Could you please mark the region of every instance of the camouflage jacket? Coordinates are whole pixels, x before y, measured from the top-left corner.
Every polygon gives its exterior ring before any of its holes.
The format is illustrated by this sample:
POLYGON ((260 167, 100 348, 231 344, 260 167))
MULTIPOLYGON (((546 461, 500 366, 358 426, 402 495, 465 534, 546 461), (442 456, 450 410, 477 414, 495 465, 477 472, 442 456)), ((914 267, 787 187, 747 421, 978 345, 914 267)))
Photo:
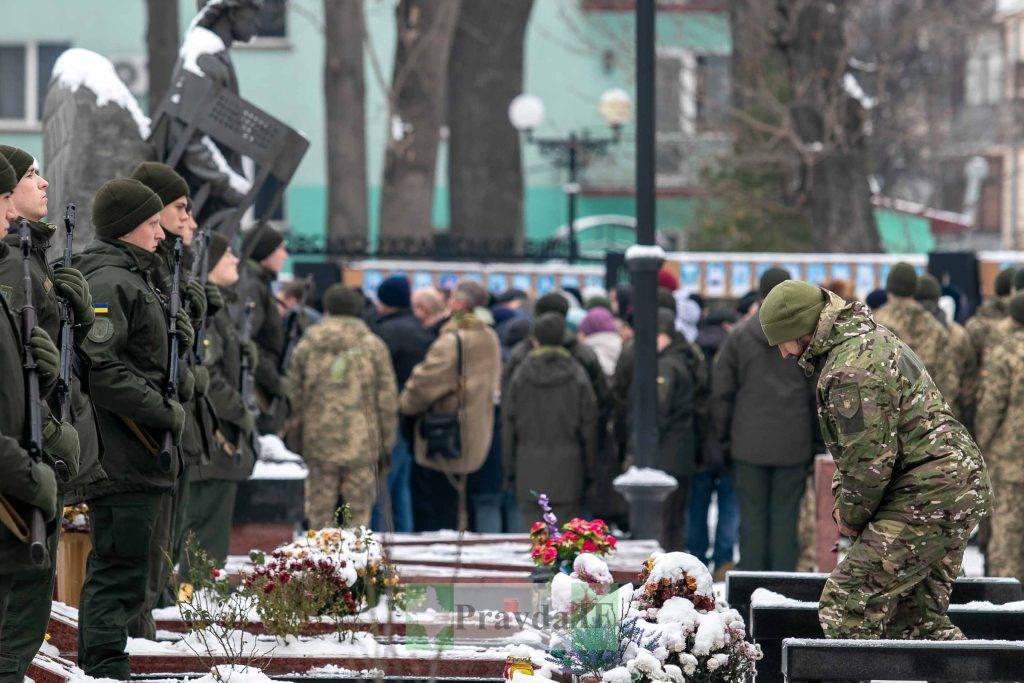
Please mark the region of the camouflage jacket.
POLYGON ((858 531, 875 518, 915 523, 961 524, 974 513, 987 511, 991 496, 988 475, 980 453, 964 427, 953 418, 947 405, 915 353, 885 328, 877 325, 861 302, 847 303, 834 294, 826 293, 828 299, 812 339, 799 362, 808 376, 820 369, 816 392, 821 434, 837 465, 835 489, 840 520, 847 526, 858 531))
POLYGON ((1020 429, 1024 421, 1024 327, 1017 325, 1006 332, 987 354, 983 370, 975 426, 976 438, 996 481, 1024 482, 1024 432, 1020 429))
POLYGON ((294 416, 296 443, 306 459, 329 462, 345 466, 363 466, 375 464, 382 453, 389 452, 394 444, 398 413, 397 386, 387 346, 361 320, 352 317, 326 316, 321 323, 309 328, 296 347, 290 362, 287 380, 294 416))
POLYGON ((916 301, 890 298, 889 302, 874 314, 874 322, 887 328, 906 344, 912 348, 941 392, 943 398, 952 406, 956 403, 960 389, 959 371, 954 354, 949 353, 949 335, 944 326, 916 301))
POLYGON ((974 315, 966 322, 965 326, 979 360, 979 366, 983 364, 985 352, 991 344, 990 336, 1000 323, 1008 317, 1007 306, 1008 298, 993 298, 978 308, 974 315))

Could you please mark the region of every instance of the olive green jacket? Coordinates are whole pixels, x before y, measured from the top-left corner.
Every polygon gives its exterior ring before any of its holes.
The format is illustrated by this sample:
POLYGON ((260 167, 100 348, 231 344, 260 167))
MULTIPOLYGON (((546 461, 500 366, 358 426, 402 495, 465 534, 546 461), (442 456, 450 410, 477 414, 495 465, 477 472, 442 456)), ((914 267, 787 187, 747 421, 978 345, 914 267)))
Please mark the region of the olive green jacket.
MULTIPOLYGON (((76 498, 93 483, 103 478, 104 474, 100 463, 102 447, 97 421, 88 393, 89 359, 76 344, 71 383, 71 421, 79 436, 80 452, 77 474, 68 483, 57 482, 62 493, 70 494, 72 500, 76 498)), ((32 297, 39 324, 59 348, 61 324, 59 300, 53 282, 53 269, 46 259, 46 254, 56 229, 53 225, 41 222, 29 222, 32 238, 30 265, 33 286, 32 297)), ((16 314, 25 302, 19 235, 13 231, 3 239, 9 247, 9 253, 0 260, 0 290, 16 314)), ((58 395, 54 391, 49 398, 48 407, 55 416, 60 414, 58 395)))
MULTIPOLYGON (((239 481, 248 479, 255 465, 255 456, 250 445, 251 434, 242 432, 240 426, 246 412, 240 391, 241 359, 241 350, 238 331, 226 307, 209 319, 204 344, 204 365, 210 373, 210 384, 206 394, 218 416, 221 436, 215 439, 216 447, 211 454, 210 461, 189 470, 189 480, 198 481, 212 479, 239 481)), ((227 303, 234 299, 234 294, 225 288, 221 288, 222 295, 227 303)))
MULTIPOLYGON (((18 327, 5 299, 0 296, 0 405, 4 406, 0 413, 0 494, 15 516, 26 524, 30 518, 31 505, 54 506, 55 500, 45 500, 39 487, 39 470, 48 465, 34 463, 24 448, 26 429, 25 393, 18 327)), ((7 574, 33 567, 28 554, 28 545, 13 534, 4 524, 0 524, 0 574, 7 574)), ((0 244, 0 253, 7 251, 6 245, 0 244)))
POLYGON ((98 239, 93 241, 73 262, 89 282, 97 315, 96 320, 83 346, 92 362, 90 385, 105 448, 102 462, 107 478, 90 488, 89 498, 126 491, 167 491, 173 486, 181 466, 179 459, 174 457, 171 472, 161 472, 157 458, 128 425, 134 423, 150 436, 157 445, 173 424, 173 412, 163 395, 168 363, 167 316, 164 302, 153 279, 156 257, 121 240, 98 239))
MULTIPOLYGON (((287 415, 286 391, 280 369, 286 341, 283 324, 271 286, 277 275, 251 260, 246 263, 247 272, 239 287, 239 304, 243 306, 249 299, 255 303, 252 319, 252 340, 259 349, 259 361, 254 377, 263 415, 259 421, 261 433, 280 433, 287 415)), ((235 317, 240 322, 242 317, 235 317)))

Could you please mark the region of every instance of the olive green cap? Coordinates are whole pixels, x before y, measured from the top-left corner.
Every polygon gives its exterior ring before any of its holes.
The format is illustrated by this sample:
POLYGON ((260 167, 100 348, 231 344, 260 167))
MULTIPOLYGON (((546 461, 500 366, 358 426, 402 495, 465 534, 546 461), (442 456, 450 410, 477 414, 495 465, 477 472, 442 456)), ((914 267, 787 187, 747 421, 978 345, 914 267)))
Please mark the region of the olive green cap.
POLYGON ((338 316, 359 317, 364 309, 365 299, 362 293, 357 289, 337 283, 328 288, 324 294, 323 302, 325 312, 329 315, 338 316))
POLYGON ((941 295, 941 286, 938 280, 930 274, 919 276, 915 293, 915 299, 922 301, 937 301, 941 295))
POLYGON ((18 183, 22 179, 35 164, 35 160, 33 156, 23 149, 8 145, 0 145, 0 153, 10 164, 14 170, 18 183))
POLYGON ((1006 268, 999 272, 995 279, 994 286, 995 294, 1000 297, 1005 297, 1012 294, 1017 269, 1011 266, 1006 268))
POLYGON ((913 266, 904 262, 900 262, 891 268, 887 278, 886 287, 887 292, 895 296, 910 297, 914 296, 916 291, 918 276, 913 266))
POLYGON ((163 206, 159 196, 146 186, 137 180, 128 178, 110 180, 101 187, 94 196, 92 217, 96 235, 102 238, 113 239, 119 238, 128 233, 161 211, 163 206))
POLYGON ((7 160, 2 156, 0 156, 0 194, 5 194, 13 191, 18 183, 18 179, 15 170, 7 160))
POLYGON ((208 271, 212 271, 224 255, 229 247, 228 240, 221 233, 212 233, 210 237, 208 248, 208 256, 207 263, 208 271))
POLYGON ((819 317, 826 301, 824 292, 818 287, 808 282, 797 280, 786 280, 775 286, 765 299, 759 311, 761 325, 770 345, 775 346, 783 342, 813 334, 818 324, 819 317))
POLYGON ((139 164, 132 173, 132 177, 148 187, 159 196, 164 206, 168 205, 182 197, 188 197, 189 189, 186 182, 174 169, 167 165, 159 162, 146 161, 139 164))
POLYGON ((1008 306, 1011 317, 1018 323, 1024 325, 1024 291, 1016 294, 1011 298, 1008 306))

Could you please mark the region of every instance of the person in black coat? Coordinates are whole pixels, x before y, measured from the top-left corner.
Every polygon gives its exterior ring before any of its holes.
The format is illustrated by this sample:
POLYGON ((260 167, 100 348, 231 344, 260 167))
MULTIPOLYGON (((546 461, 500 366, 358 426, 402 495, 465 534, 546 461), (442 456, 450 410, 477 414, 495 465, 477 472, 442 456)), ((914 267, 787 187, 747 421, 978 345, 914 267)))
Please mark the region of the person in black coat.
MULTIPOLYGON (((386 345, 390 353, 399 393, 418 362, 422 361, 435 337, 425 330, 413 314, 411 308, 411 290, 409 280, 404 276, 393 276, 384 280, 378 288, 376 309, 378 314, 375 328, 376 332, 386 345)), ((410 444, 399 429, 391 457, 391 467, 388 473, 388 480, 392 517, 392 525, 382 518, 379 502, 374 508, 371 525, 376 530, 390 529, 399 532, 412 532, 414 524, 410 480, 413 457, 410 444)))

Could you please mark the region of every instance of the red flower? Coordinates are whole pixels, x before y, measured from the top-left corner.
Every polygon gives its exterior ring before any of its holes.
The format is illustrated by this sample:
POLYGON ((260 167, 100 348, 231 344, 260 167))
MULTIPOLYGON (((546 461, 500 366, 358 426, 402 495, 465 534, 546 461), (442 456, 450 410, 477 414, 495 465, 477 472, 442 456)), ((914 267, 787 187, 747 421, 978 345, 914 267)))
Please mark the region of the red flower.
POLYGON ((547 546, 542 553, 541 558, 544 564, 549 564, 555 560, 557 556, 557 550, 551 546, 547 546))
POLYGON ((269 594, 273 592, 275 588, 275 584, 272 582, 267 582, 263 587, 263 591, 265 594, 269 594))
POLYGON ((544 530, 547 526, 541 521, 536 521, 531 527, 530 531, 531 535, 544 530))
POLYGON ((616 538, 609 534, 604 539, 608 545, 612 548, 616 548, 616 538))
POLYGON ((583 542, 582 548, 583 552, 587 552, 591 553, 597 551, 598 547, 593 540, 588 539, 583 542))
POLYGON ((283 586, 290 581, 290 573, 283 571, 279 573, 278 578, 283 586))

